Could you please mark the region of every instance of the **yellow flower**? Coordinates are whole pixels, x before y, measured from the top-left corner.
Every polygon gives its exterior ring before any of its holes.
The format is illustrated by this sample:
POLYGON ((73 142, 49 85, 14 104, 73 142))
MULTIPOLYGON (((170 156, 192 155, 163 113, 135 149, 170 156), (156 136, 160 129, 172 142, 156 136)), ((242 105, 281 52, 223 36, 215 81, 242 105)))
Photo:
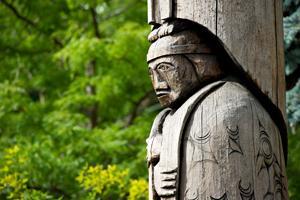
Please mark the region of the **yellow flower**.
POLYGON ((95 166, 85 167, 79 174, 77 178, 76 179, 85 190, 90 190, 97 194, 101 196, 104 193, 108 191, 112 188, 117 188, 121 192, 121 196, 127 192, 122 192, 123 191, 125 190, 126 180, 127 175, 128 177, 128 170, 119 170, 116 165, 108 165, 106 169, 104 169, 102 165, 97 165, 95 166))
POLYGON ((132 180, 130 184, 129 195, 128 200, 147 200, 148 198, 148 185, 147 181, 143 179, 138 179, 140 180, 132 180))

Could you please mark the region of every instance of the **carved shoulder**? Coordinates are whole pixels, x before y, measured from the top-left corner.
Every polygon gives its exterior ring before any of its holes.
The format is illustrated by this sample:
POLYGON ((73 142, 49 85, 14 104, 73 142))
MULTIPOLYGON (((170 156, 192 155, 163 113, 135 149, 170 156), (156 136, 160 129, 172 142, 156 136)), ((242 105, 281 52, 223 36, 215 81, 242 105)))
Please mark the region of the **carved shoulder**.
MULTIPOLYGON (((236 139, 238 132, 245 134, 250 134, 253 130, 253 126, 257 127, 259 122, 267 124, 274 125, 270 117, 264 109, 250 92, 250 91, 238 83, 228 82, 223 86, 212 92, 202 101, 196 106, 186 127, 185 135, 185 139, 198 143, 205 143, 212 139, 217 146, 228 149, 227 142, 230 137, 234 140, 236 139)), ((233 151, 240 151, 238 146, 235 146, 233 151)))
MULTIPOLYGON (((250 140, 249 136, 259 132, 262 125, 269 132, 273 132, 274 134, 279 135, 278 129, 268 114, 251 93, 243 86, 237 83, 228 82, 218 89, 210 94, 201 102, 198 105, 195 109, 186 127, 185 135, 185 139, 194 144, 209 144, 206 151, 210 152, 214 152, 214 158, 216 162, 221 159, 222 155, 236 153, 243 155, 244 151, 241 147, 241 138, 245 142, 250 140), (215 150, 209 150, 214 146, 215 150)), ((200 156, 199 159, 205 159, 200 156)))
MULTIPOLYGON (((251 93, 244 87, 236 83, 229 82, 211 93, 202 101, 196 106, 187 124, 184 134, 184 139, 182 147, 183 162, 181 175, 183 184, 181 191, 182 198, 199 199, 206 199, 208 194, 211 198, 226 196, 230 199, 239 199, 238 195, 252 199, 254 193, 259 194, 269 194, 268 188, 261 185, 268 186, 270 180, 273 181, 273 177, 282 177, 279 181, 285 184, 285 169, 284 160, 282 154, 280 135, 278 129, 268 114, 251 93), (242 184, 249 184, 246 194, 242 184), (218 190, 211 189, 219 186, 218 190), (221 176, 226 172, 228 176, 221 176)), ((286 193, 284 187, 282 195, 286 193)))
POLYGON ((254 106, 256 107, 260 106, 258 102, 252 94, 246 88, 239 84, 234 82, 227 82, 223 86, 212 92, 203 100, 196 106, 191 117, 190 123, 201 123, 202 128, 210 124, 212 126, 222 123, 227 120, 232 120, 236 121, 238 117, 239 118, 244 117, 249 117, 253 112, 254 106))

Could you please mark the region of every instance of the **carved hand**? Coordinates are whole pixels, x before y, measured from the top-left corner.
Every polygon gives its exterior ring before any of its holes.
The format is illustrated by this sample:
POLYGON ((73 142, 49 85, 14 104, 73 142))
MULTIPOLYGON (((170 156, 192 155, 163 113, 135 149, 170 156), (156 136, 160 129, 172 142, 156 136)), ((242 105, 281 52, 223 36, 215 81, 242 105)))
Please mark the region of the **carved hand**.
MULTIPOLYGON (((175 197, 176 191, 176 183, 177 173, 177 169, 170 170, 159 166, 159 164, 154 167, 154 186, 157 193, 160 197, 175 197)), ((169 199, 171 198, 166 198, 169 199)))
POLYGON ((160 155, 161 149, 162 138, 161 134, 154 135, 156 136, 147 139, 147 158, 148 166, 150 163, 154 166, 158 163, 160 155))

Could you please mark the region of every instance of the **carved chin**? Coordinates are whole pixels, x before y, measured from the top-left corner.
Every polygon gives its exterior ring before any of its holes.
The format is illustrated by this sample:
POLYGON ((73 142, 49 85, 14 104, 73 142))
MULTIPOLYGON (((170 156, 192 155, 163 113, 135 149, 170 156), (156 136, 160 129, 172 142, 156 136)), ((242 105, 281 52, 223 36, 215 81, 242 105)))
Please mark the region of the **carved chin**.
POLYGON ((161 106, 166 107, 172 107, 177 101, 178 97, 176 95, 172 94, 164 94, 166 95, 159 96, 158 99, 161 105, 161 106))

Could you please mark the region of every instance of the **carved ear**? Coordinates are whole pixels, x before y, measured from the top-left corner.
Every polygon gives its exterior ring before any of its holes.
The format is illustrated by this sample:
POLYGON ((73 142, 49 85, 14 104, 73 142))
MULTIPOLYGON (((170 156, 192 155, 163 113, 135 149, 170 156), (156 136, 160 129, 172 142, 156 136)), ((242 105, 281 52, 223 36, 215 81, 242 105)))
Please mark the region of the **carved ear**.
POLYGON ((224 71, 221 69, 219 61, 217 59, 216 55, 210 54, 190 54, 185 56, 191 61, 194 66, 198 77, 201 82, 208 81, 212 79, 216 79, 220 77, 224 74, 224 71))

